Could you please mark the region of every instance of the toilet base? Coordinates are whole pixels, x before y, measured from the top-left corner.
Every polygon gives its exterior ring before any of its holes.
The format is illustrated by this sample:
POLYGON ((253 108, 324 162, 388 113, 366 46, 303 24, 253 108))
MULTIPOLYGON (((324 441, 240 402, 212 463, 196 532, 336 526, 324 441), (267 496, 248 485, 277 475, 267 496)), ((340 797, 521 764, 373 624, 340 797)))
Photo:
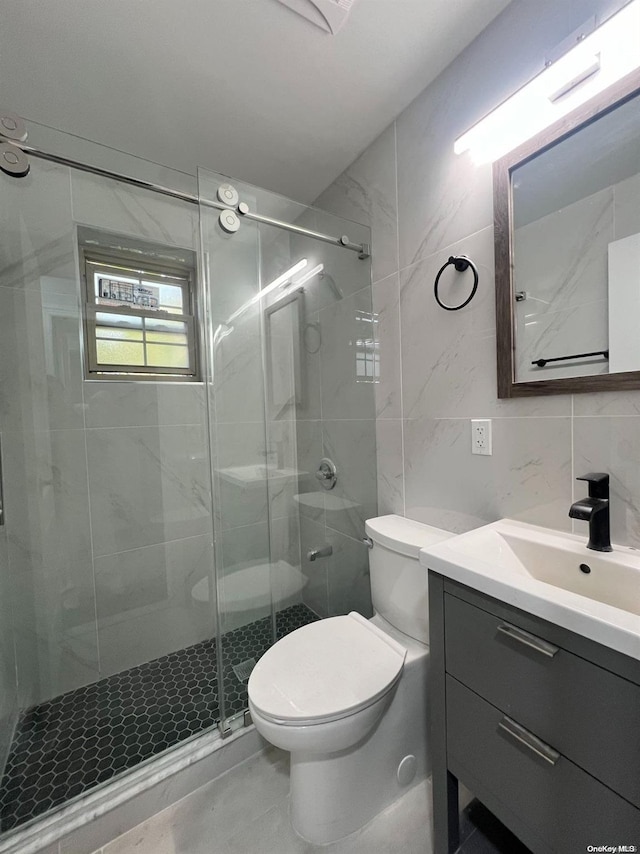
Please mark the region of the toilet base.
POLYGON ((315 755, 298 751, 292 751, 290 786, 291 821, 296 832, 306 840, 315 844, 327 844, 338 840, 358 830, 416 783, 424 779, 431 772, 427 744, 427 695, 429 654, 426 647, 416 642, 408 650, 404 670, 388 708, 371 734, 354 747, 331 755, 315 755))

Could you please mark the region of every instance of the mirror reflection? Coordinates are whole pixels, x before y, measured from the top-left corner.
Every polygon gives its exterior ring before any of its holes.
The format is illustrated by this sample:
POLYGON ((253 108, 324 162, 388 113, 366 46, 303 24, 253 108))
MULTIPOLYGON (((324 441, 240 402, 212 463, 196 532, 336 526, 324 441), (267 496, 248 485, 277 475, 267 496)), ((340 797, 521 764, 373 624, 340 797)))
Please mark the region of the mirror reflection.
POLYGON ((640 167, 640 97, 635 97, 516 167, 512 172, 513 311, 515 340, 514 371, 516 383, 640 370, 640 167))

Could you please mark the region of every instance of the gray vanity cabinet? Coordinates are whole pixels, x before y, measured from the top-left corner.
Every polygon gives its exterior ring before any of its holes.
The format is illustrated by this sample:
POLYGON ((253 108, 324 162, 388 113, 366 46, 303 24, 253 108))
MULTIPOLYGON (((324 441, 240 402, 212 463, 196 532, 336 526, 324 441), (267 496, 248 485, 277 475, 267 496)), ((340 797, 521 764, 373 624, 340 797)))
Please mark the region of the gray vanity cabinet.
POLYGON ((632 852, 640 850, 640 661, 625 656, 429 571, 431 651, 431 735, 433 773, 435 854, 450 854, 458 846, 458 814, 457 781, 461 781, 536 854, 569 854, 588 851, 588 846, 615 845, 632 852))

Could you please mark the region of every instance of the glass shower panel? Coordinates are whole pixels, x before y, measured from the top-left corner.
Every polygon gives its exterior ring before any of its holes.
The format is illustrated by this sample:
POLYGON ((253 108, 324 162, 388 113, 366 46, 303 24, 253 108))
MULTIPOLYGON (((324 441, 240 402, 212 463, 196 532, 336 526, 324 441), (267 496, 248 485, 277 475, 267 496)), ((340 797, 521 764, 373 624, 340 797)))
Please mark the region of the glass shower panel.
MULTIPOLYGON (((376 320, 372 310, 369 259, 361 260, 356 253, 318 239, 242 218, 237 232, 229 233, 220 224, 220 210, 207 204, 229 180, 220 174, 199 170, 202 242, 208 292, 211 349, 213 436, 215 450, 216 561, 224 679, 225 729, 240 721, 247 704, 246 686, 253 665, 276 639, 311 620, 356 609, 370 615, 367 550, 362 543, 364 520, 376 512, 375 426, 376 320), (323 490, 316 473, 323 458, 331 458, 338 468, 338 479, 332 491, 323 490), (330 546, 332 555, 310 561, 309 553, 330 546)), ((369 229, 233 179, 231 183, 252 212, 304 228, 370 243, 369 229)))
MULTIPOLYGON (((0 529, 0 773, 0 831, 11 830, 216 723, 219 718, 214 609, 209 592, 213 587, 213 539, 206 397, 203 382, 86 378, 81 249, 142 258, 191 258, 197 268, 198 206, 34 157, 28 178, 0 177, 0 425, 5 523, 0 529)), ((124 171, 135 175, 131 159, 124 171)))

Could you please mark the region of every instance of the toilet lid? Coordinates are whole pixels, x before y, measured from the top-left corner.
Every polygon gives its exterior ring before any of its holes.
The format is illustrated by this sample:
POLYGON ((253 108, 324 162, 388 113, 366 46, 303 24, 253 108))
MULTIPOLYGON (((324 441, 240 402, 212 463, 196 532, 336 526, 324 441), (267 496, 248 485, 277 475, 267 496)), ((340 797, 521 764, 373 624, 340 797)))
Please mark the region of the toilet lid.
POLYGON ((249 699, 258 712, 276 722, 292 725, 340 719, 369 706, 389 690, 402 673, 406 649, 356 612, 347 615, 324 619, 307 625, 282 638, 261 657, 251 674, 248 686, 249 699))

